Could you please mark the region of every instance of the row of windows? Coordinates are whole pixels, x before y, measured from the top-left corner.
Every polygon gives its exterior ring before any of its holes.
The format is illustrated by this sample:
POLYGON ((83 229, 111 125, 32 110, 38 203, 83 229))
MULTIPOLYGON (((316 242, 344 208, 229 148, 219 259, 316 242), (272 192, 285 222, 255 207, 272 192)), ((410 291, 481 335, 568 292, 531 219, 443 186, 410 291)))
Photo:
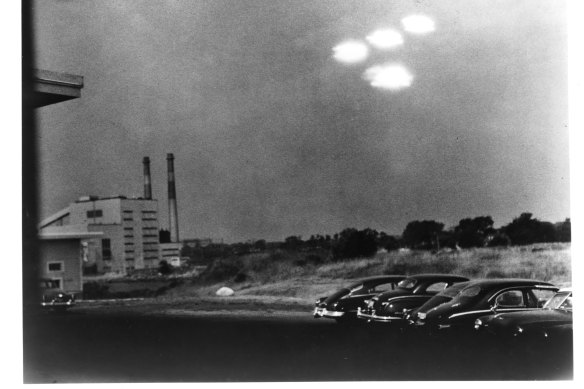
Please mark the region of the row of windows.
POLYGON ((102 210, 88 210, 87 213, 87 218, 93 218, 102 217, 103 215, 103 214, 102 210))

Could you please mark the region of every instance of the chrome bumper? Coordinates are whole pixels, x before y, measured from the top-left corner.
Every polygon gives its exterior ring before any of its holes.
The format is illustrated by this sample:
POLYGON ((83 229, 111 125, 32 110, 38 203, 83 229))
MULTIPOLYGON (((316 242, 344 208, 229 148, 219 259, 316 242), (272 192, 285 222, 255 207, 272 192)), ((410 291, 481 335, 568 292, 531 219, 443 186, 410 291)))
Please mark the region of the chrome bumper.
POLYGON ((41 302, 41 305, 44 307, 51 307, 66 306, 70 306, 74 305, 74 302, 73 301, 61 302, 55 301, 52 301, 48 302, 41 302))
POLYGON ((328 318, 337 318, 341 317, 346 313, 344 312, 327 310, 326 308, 322 308, 316 307, 313 314, 315 318, 319 318, 323 317, 328 318))
POLYGON ((357 313, 357 317, 364 320, 380 322, 388 322, 404 320, 402 317, 388 316, 383 316, 377 315, 375 314, 375 310, 373 310, 371 314, 366 313, 361 310, 361 308, 358 308, 357 313))

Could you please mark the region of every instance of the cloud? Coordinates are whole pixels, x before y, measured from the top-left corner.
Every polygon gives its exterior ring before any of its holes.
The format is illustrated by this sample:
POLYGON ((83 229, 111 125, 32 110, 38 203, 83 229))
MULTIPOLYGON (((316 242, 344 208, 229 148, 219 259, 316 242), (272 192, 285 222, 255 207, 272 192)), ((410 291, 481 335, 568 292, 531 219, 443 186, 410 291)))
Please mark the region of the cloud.
POLYGON ((411 86, 413 79, 413 75, 403 65, 392 63, 387 63, 389 64, 377 65, 369 68, 364 72, 363 76, 368 82, 369 80, 371 86, 378 88, 392 90, 396 91, 411 86))
POLYGON ((424 34, 435 31, 435 22, 430 18, 424 15, 411 15, 402 19, 402 24, 404 27, 405 31, 416 34, 424 34))
POLYGON ((339 44, 333 48, 333 56, 337 61, 345 63, 356 63, 364 61, 369 55, 369 50, 367 46, 362 42, 353 40, 349 40, 339 44))
POLYGON ((373 46, 378 49, 386 50, 388 49, 392 49, 398 46, 403 45, 404 41, 402 34, 395 30, 391 29, 383 29, 375 31, 366 37, 366 40, 373 46))

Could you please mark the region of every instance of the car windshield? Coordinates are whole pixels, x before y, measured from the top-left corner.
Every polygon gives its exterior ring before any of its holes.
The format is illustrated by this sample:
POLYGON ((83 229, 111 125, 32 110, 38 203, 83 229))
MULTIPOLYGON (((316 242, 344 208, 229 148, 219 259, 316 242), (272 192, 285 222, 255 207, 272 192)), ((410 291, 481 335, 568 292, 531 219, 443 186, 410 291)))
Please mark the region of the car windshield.
POLYGON ((399 287, 397 288, 405 289, 409 290, 414 288, 416 286, 417 282, 417 280, 411 278, 407 278, 399 282, 397 286, 399 287))
POLYGON ((439 293, 438 296, 447 297, 452 298, 456 296, 460 291, 462 289, 468 284, 466 283, 457 283, 439 293))
POLYGON ((572 310, 571 292, 559 292, 554 295, 543 307, 545 309, 563 309, 572 310))
POLYGON ((461 289, 465 287, 468 284, 466 282, 455 284, 454 285, 444 290, 429 300, 421 306, 420 310, 425 312, 438 306, 442 304, 446 303, 450 301, 459 294, 461 289))

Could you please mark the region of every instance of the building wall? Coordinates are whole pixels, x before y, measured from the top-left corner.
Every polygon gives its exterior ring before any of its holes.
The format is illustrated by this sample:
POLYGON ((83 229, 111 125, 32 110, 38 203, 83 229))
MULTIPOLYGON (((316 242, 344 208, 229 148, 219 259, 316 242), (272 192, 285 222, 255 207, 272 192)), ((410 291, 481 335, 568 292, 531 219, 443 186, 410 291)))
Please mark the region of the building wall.
POLYGON ((121 224, 115 224, 107 225, 103 224, 99 225, 94 225, 90 224, 87 229, 91 232, 102 232, 103 234, 99 241, 95 255, 98 271, 106 273, 111 272, 125 274, 126 268, 124 253, 124 245, 123 230, 121 224))
POLYGON ((158 211, 158 203, 154 200, 122 200, 122 222, 124 233, 125 255, 126 261, 129 268, 150 268, 157 267, 160 259, 159 234, 158 211))
POLYGON ((82 269, 82 252, 80 239, 61 239, 57 240, 41 240, 39 253, 40 259, 40 278, 56 279, 60 280, 61 288, 66 291, 74 293, 78 293, 82 292, 82 277, 81 273, 82 269), (58 271, 55 267, 59 267, 58 271))
POLYGON ((121 224, 122 220, 122 217, 120 213, 121 203, 124 200, 120 198, 113 198, 109 199, 99 199, 88 201, 80 201, 70 204, 70 224, 81 224, 85 225, 90 224, 121 224))
POLYGON ((182 247, 182 243, 176 243, 172 242, 174 243, 166 243, 160 244, 161 256, 161 260, 165 260, 170 263, 171 259, 176 257, 180 258, 180 252, 182 247))
POLYGON ((93 240, 87 242, 85 251, 88 265, 96 264, 98 273, 112 272, 125 274, 128 270, 146 268, 156 268, 159 264, 160 258, 158 208, 157 200, 117 198, 94 199, 72 203, 69 207, 69 213, 67 217, 59 220, 66 220, 72 225, 85 225, 90 232, 104 232, 102 238, 98 241, 93 240))

